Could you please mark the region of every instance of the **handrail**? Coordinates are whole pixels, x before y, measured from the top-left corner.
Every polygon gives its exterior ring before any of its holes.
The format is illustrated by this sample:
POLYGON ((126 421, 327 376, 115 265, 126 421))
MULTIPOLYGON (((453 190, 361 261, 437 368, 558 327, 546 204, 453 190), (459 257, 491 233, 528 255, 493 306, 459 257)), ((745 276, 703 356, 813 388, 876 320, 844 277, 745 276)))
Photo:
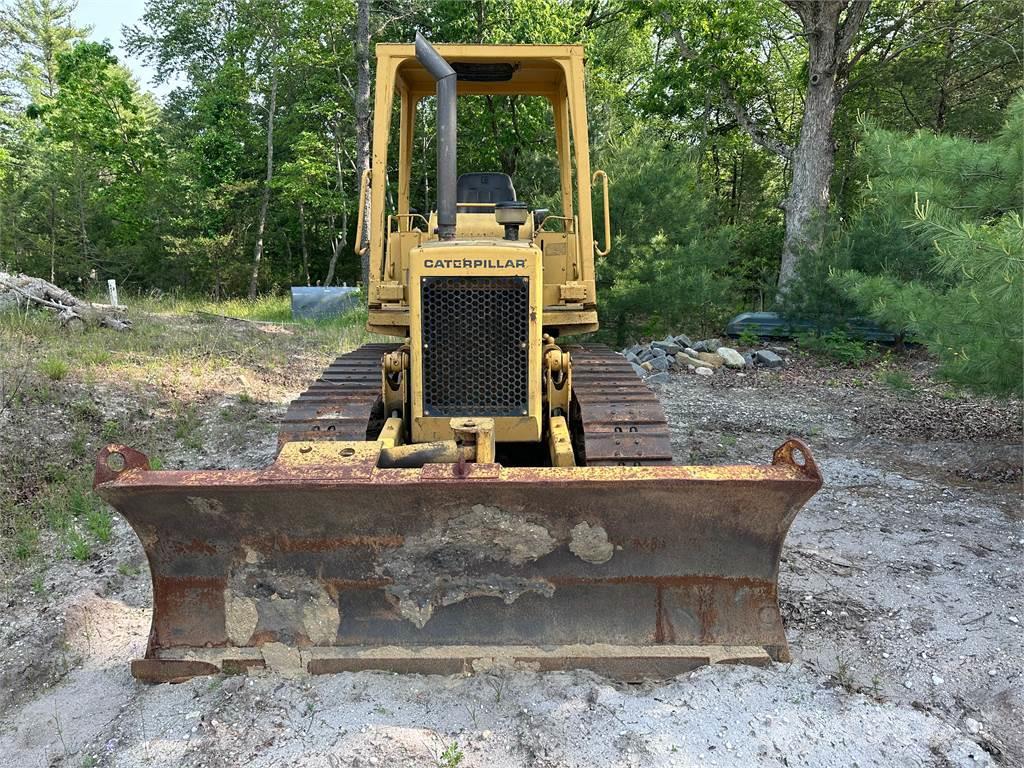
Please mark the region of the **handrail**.
POLYGON ((398 222, 405 219, 409 219, 409 226, 411 227, 413 219, 418 219, 423 222, 424 228, 429 229, 429 221, 422 214, 416 213, 396 214, 398 213, 389 215, 389 220, 388 231, 391 232, 391 226, 390 221, 394 220, 398 222))
POLYGON ((575 234, 575 217, 569 217, 552 215, 548 215, 541 221, 541 226, 534 231, 534 241, 541 232, 552 232, 557 231, 544 229, 545 225, 550 221, 559 221, 563 222, 563 232, 569 234, 575 234), (571 227, 566 225, 573 225, 571 227))
POLYGON ((608 189, 608 175, 602 170, 596 170, 593 175, 592 184, 596 184, 598 177, 602 178, 604 209, 605 250, 602 250, 595 239, 594 243, 595 249, 598 256, 604 257, 610 253, 611 245, 610 207, 608 189))
POLYGON ((360 183, 360 189, 358 209, 358 218, 354 251, 356 255, 361 256, 365 254, 369 246, 363 244, 363 227, 366 197, 366 192, 370 178, 371 170, 368 168, 363 171, 360 183))

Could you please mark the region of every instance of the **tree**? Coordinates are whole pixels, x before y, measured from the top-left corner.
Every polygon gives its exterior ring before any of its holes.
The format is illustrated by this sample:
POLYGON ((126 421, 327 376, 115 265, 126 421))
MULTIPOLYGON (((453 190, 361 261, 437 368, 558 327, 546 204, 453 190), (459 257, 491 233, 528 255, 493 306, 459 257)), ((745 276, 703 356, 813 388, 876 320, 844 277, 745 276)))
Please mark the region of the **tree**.
MULTIPOLYGON (((46 105, 57 96, 58 82, 58 57, 76 41, 84 38, 89 29, 73 24, 72 16, 77 4, 71 0, 19 0, 12 6, 5 9, 0 17, 0 27, 16 60, 15 75, 18 87, 15 103, 34 107, 29 112, 30 117, 37 114, 36 110, 46 105)), ((50 282, 56 281, 60 191, 54 179, 58 154, 54 146, 38 159, 40 163, 31 170, 46 176, 45 195, 47 242, 50 282)), ((29 125, 22 125, 23 129, 32 130, 29 125)))
POLYGON ((917 333, 942 363, 942 372, 955 382, 980 391, 1007 394, 1024 392, 1024 329, 1021 324, 1021 309, 1024 304, 1024 144, 1024 96, 1018 96, 1010 107, 1003 131, 991 141, 978 144, 962 138, 939 136, 923 130, 909 137, 866 126, 863 161, 875 178, 862 203, 863 214, 872 215, 879 207, 892 212, 926 256, 915 272, 883 265, 872 272, 862 268, 837 273, 832 280, 861 310, 893 328, 917 333))
POLYGON ((37 105, 56 97, 58 70, 57 61, 60 54, 69 49, 75 41, 83 39, 89 33, 89 28, 76 26, 71 20, 78 3, 74 0, 17 0, 13 5, 3 10, 0 20, 0 27, 12 42, 14 51, 18 58, 17 67, 18 77, 25 91, 25 96, 37 105))
MULTIPOLYGON (((370 167, 370 134, 371 128, 370 107, 370 28, 370 0, 356 0, 355 50, 356 88, 354 101, 355 111, 356 155, 356 177, 361 180, 364 174, 370 167)), ((364 291, 369 283, 369 252, 364 241, 356 245, 364 251, 361 256, 360 273, 364 291)), ((371 219, 368 203, 363 210, 356 212, 362 221, 362 230, 364 238, 368 237, 371 219)))
POLYGON ((790 172, 789 190, 781 205, 785 214, 785 234, 779 270, 779 292, 784 293, 795 276, 801 254, 818 250, 831 194, 831 180, 835 165, 834 125, 838 109, 846 93, 859 81, 855 72, 869 60, 890 61, 902 52, 900 41, 910 21, 925 4, 879 3, 870 17, 871 0, 786 0, 766 12, 755 0, 731 0, 725 4, 710 0, 685 0, 649 6, 663 36, 674 43, 678 63, 655 81, 654 87, 664 89, 654 103, 688 112, 717 105, 760 147, 782 158, 790 172), (799 114, 788 120, 774 77, 800 90, 799 114))

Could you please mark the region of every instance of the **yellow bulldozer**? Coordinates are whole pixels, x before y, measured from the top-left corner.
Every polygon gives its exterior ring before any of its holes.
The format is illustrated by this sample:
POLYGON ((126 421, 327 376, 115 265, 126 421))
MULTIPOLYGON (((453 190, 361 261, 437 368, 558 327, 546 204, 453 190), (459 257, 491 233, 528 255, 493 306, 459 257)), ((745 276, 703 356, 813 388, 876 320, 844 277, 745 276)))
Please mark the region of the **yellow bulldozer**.
POLYGON ((153 621, 145 656, 131 664, 137 679, 174 682, 199 675, 266 667, 314 674, 369 669, 452 674, 496 663, 523 663, 539 669, 589 668, 617 678, 667 677, 710 662, 761 663, 789 658, 776 590, 781 546, 796 512, 822 485, 807 446, 790 439, 762 466, 673 466, 668 424, 659 401, 623 357, 597 344, 565 344, 565 337, 598 329, 595 258, 608 252, 611 237, 607 176, 590 168, 582 46, 433 45, 418 35, 414 45, 378 45, 372 167, 362 180, 361 199, 369 193, 368 329, 396 341, 368 345, 340 357, 289 408, 280 426, 278 458, 263 470, 153 471, 144 455, 124 445, 108 445, 97 458, 95 490, 127 519, 145 548, 153 583, 153 621), (484 168, 457 175, 457 97, 483 94, 538 96, 550 102, 561 208, 552 214, 518 201, 512 179, 484 168), (409 207, 416 104, 436 95, 437 143, 436 210, 424 216, 409 207), (389 208, 388 155, 395 98, 399 101, 396 206, 389 208), (591 186, 602 187, 604 249, 595 242, 591 186))

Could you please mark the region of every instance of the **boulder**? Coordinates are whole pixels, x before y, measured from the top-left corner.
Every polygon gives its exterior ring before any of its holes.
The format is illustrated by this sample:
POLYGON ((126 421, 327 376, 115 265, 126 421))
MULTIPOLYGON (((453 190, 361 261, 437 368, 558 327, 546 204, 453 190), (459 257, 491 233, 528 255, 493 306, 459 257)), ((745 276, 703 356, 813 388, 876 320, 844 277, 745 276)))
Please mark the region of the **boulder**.
POLYGON ((723 346, 718 348, 716 354, 722 358, 726 367, 734 369, 742 369, 746 364, 742 355, 737 351, 728 347, 723 346))
POLYGON ((699 352, 716 352, 721 345, 720 339, 708 339, 700 341, 693 345, 693 349, 699 352))
POLYGON ((652 345, 649 350, 653 356, 662 357, 666 356, 667 353, 665 349, 652 345))
POLYGON ((772 346, 767 348, 772 352, 782 357, 787 357, 791 355, 791 351, 788 347, 782 346, 772 346))
POLYGON ((651 361, 644 361, 640 366, 643 370, 649 372, 653 371, 653 366, 651 361))
POLYGON ((698 353, 695 352, 691 355, 687 353, 681 352, 675 355, 676 364, 697 367, 704 365, 704 364, 697 356, 698 353))
POLYGON ((655 356, 649 348, 642 348, 637 355, 638 362, 641 364, 653 358, 655 356))
POLYGON ((697 357, 703 366, 716 369, 720 367, 724 364, 724 360, 717 353, 709 352, 699 352, 697 357))
POLYGON ((773 351, 765 349, 755 352, 753 356, 756 364, 762 366, 769 368, 775 368, 782 367, 784 363, 783 359, 773 351))
POLYGON ((687 355, 695 359, 699 351, 691 347, 685 347, 682 351, 687 355))
POLYGON ((754 364, 753 355, 748 352, 743 353, 743 358, 747 367, 752 367, 754 364))
POLYGON ((675 343, 681 347, 681 348, 692 347, 693 343, 690 338, 685 335, 681 334, 674 337, 675 343))
POLYGON ((652 349, 659 349, 664 351, 668 355, 674 355, 682 349, 673 339, 669 338, 662 341, 654 341, 651 345, 652 349))
POLYGON ((695 369, 695 374, 701 376, 709 377, 714 375, 714 371, 710 368, 702 366, 695 369))
POLYGON ((660 372, 650 376, 645 379, 645 383, 650 384, 666 384, 671 381, 671 377, 669 373, 665 372, 660 372))
POLYGON ((664 356, 660 357, 656 357, 649 361, 644 365, 650 365, 653 370, 661 372, 667 371, 671 365, 671 361, 675 359, 664 356))
POLYGON ((639 365, 635 363, 631 363, 633 369, 636 373, 638 377, 643 378, 647 375, 647 371, 639 365))

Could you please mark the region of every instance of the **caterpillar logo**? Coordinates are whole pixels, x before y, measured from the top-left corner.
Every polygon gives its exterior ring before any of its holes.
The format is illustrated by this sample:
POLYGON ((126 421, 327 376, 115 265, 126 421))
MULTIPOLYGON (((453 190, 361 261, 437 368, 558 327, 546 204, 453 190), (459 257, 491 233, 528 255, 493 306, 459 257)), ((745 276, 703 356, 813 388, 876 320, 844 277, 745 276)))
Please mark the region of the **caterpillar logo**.
POLYGON ((526 269, 527 259, 424 259, 424 269, 464 269, 468 270, 489 269, 526 269))

